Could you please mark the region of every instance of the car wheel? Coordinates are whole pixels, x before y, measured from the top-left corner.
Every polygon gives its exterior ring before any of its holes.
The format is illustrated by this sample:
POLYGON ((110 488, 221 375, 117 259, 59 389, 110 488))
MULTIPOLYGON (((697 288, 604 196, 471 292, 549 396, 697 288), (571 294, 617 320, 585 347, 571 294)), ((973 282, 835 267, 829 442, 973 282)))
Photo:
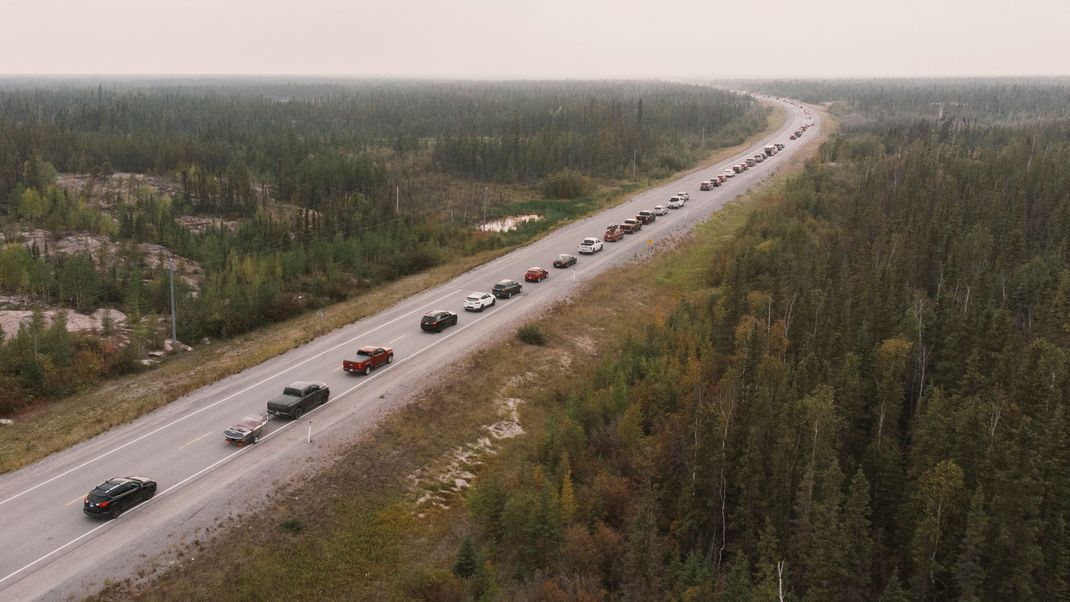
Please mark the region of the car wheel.
POLYGON ((476 311, 481 312, 483 312, 486 308, 486 306, 485 305, 481 305, 479 309, 476 311))
POLYGON ((386 362, 388 364, 392 363, 393 357, 393 356, 394 355, 390 354, 387 359, 386 362))
POLYGON ((371 371, 371 367, 370 365, 366 365, 364 369, 363 373, 365 376, 369 375, 371 371))
POLYGON ((255 434, 251 442, 255 444, 259 442, 260 436, 255 434))
POLYGON ((510 299, 512 295, 511 291, 510 293, 507 293, 506 298, 509 299, 510 299))
POLYGON ((458 324, 458 317, 456 316, 454 316, 452 320, 452 325, 454 325, 454 326, 458 324))
POLYGON ((122 513, 123 509, 120 504, 113 505, 110 515, 110 519, 115 519, 119 517, 122 513))
POLYGON ((301 417, 301 416, 304 412, 303 408, 296 408, 294 412, 294 420, 295 420, 301 417))
POLYGON ((492 299, 490 306, 494 306, 496 302, 496 299, 492 299))

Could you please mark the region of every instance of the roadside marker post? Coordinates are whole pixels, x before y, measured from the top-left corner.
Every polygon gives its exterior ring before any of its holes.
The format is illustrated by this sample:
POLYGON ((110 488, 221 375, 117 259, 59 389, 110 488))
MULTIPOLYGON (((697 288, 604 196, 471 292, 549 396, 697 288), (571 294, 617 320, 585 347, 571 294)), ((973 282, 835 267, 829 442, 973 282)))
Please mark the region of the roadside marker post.
POLYGON ((312 421, 310 420, 309 419, 308 426, 308 430, 307 443, 310 444, 311 442, 312 425, 312 421))
POLYGON ((574 266, 572 269, 572 279, 575 283, 576 279, 576 269, 574 266))

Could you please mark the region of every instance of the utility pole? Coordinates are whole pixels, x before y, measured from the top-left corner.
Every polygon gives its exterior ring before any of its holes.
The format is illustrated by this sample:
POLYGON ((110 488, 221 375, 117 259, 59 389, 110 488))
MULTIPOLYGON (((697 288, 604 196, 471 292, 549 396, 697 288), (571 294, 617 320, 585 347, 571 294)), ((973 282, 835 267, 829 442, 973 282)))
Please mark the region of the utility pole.
POLYGON ((396 186, 396 214, 400 214, 400 186, 396 186))
POLYGON ((174 279, 173 275, 174 269, 174 261, 172 256, 168 263, 170 287, 170 299, 172 319, 171 328, 171 336, 173 348, 177 349, 178 342, 177 339, 177 328, 176 305, 174 291, 174 279))
POLYGON ((637 153, 637 149, 633 149, 632 175, 632 179, 635 180, 636 176, 637 153))
POLYGON ((483 223, 484 227, 486 226, 487 200, 487 195, 489 186, 485 186, 484 190, 483 201, 483 223))

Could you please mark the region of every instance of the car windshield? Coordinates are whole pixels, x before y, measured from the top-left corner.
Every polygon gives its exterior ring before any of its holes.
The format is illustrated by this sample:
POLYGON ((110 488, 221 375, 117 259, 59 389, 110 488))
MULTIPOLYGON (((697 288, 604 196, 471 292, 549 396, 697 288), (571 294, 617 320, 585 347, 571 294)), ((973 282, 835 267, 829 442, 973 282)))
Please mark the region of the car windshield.
POLYGON ((357 355, 360 356, 370 357, 372 355, 371 351, 367 350, 358 350, 357 355))
POLYGON ((481 297, 475 296, 470 296, 466 298, 466 301, 475 302, 479 301, 481 297))
POLYGON ((288 387, 286 387, 283 392, 283 395, 299 397, 303 396, 303 392, 299 389, 288 387))

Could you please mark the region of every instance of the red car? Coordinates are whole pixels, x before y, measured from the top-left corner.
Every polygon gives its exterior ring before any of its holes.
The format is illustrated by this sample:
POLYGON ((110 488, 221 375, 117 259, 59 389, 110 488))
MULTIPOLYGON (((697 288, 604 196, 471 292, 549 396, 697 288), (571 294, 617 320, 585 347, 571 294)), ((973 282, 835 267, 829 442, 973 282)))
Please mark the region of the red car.
POLYGON ((392 348, 374 347, 365 347, 358 350, 355 359, 345 359, 343 362, 343 371, 351 373, 362 373, 366 375, 370 373, 372 369, 378 368, 380 365, 392 363, 394 352, 392 348))
POLYGON ((713 186, 712 182, 710 181, 704 181, 700 183, 700 190, 703 191, 707 191, 712 190, 713 186))
POLYGON ((624 235, 624 231, 616 224, 610 224, 607 228, 603 237, 604 242, 614 242, 623 239, 624 235))
POLYGON ((539 267, 530 267, 525 274, 525 281, 530 282, 540 282, 548 277, 549 273, 546 269, 539 267))

